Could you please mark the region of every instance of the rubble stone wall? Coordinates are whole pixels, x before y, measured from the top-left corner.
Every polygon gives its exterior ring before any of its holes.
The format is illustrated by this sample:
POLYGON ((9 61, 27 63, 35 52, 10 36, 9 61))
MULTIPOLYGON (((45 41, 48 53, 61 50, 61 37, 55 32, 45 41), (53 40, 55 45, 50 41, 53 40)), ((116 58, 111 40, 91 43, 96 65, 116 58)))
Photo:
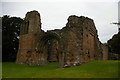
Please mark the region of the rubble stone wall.
POLYGON ((102 51, 100 44, 100 42, 98 38, 97 31, 95 27, 95 25, 92 19, 82 16, 79 17, 74 15, 70 16, 69 17, 66 26, 61 29, 50 30, 46 32, 44 32, 41 28, 41 23, 40 14, 36 11, 32 11, 27 13, 23 24, 22 24, 20 32, 21 32, 19 44, 19 48, 16 62, 20 64, 39 65, 45 65, 49 62, 57 62, 57 61, 61 64, 58 66, 63 67, 68 67, 80 65, 86 62, 96 59, 101 59, 102 55, 101 51, 102 51))

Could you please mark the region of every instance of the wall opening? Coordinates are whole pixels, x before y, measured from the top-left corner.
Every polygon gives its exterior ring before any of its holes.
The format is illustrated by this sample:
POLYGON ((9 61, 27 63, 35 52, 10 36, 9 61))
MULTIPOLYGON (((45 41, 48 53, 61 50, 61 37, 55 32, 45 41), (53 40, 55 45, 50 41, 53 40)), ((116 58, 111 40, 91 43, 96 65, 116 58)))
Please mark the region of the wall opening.
POLYGON ((41 45, 40 48, 42 52, 43 50, 44 54, 47 54, 47 61, 50 62, 57 62, 62 63, 60 62, 61 60, 61 56, 60 58, 61 54, 60 56, 61 52, 61 44, 60 37, 55 33, 50 32, 46 32, 41 38, 40 40, 41 44, 40 42, 41 45))
POLYGON ((58 62, 59 60, 59 41, 55 39, 50 39, 49 41, 48 39, 47 46, 48 44, 47 48, 48 52, 48 56, 47 60, 50 62, 58 62))

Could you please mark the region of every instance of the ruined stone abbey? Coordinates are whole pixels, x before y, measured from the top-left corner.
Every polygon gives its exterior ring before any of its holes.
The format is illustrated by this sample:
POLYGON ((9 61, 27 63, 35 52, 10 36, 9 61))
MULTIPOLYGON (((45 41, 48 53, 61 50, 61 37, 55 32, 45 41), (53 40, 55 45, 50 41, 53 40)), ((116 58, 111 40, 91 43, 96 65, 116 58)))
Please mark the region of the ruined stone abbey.
POLYGON ((103 54, 104 56, 106 52, 103 48, 102 50, 102 45, 98 38, 97 31, 93 20, 87 17, 81 16, 79 17, 74 15, 70 16, 69 17, 66 26, 61 29, 50 30, 46 32, 44 32, 41 28, 41 21, 40 14, 36 11, 32 11, 27 13, 23 23, 21 27, 20 28, 20 32, 19 49, 18 51, 16 63, 22 64, 37 65, 47 65, 49 61, 50 62, 59 62, 59 67, 67 67, 80 65, 86 62, 93 60, 101 60, 107 56, 104 57, 103 54))

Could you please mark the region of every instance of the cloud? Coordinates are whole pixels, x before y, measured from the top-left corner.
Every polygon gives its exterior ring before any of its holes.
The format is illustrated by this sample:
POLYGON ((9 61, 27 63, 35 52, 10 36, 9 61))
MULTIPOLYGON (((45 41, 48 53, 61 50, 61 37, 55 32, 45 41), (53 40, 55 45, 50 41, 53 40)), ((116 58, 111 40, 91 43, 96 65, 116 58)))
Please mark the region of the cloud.
MULTIPOLYGON (((76 2, 73 0, 1 0, 1 2, 76 2)), ((78 2, 118 2, 120 0, 75 0, 78 2)))

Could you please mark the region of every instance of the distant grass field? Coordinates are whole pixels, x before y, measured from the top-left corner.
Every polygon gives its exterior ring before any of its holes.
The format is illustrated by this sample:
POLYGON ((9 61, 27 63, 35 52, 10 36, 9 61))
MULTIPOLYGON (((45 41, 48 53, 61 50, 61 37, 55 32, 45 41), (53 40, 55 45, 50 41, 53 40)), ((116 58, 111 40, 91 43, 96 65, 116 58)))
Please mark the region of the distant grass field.
POLYGON ((2 63, 0 61, 0 78, 2 78, 2 63))
POLYGON ((84 65, 68 68, 58 68, 58 63, 49 63, 48 65, 44 66, 32 66, 17 64, 9 62, 7 62, 3 63, 3 66, 2 71, 3 69, 2 76, 4 78, 118 78, 118 62, 120 63, 120 61, 108 61, 108 60, 106 61, 94 61, 83 64, 84 65))

